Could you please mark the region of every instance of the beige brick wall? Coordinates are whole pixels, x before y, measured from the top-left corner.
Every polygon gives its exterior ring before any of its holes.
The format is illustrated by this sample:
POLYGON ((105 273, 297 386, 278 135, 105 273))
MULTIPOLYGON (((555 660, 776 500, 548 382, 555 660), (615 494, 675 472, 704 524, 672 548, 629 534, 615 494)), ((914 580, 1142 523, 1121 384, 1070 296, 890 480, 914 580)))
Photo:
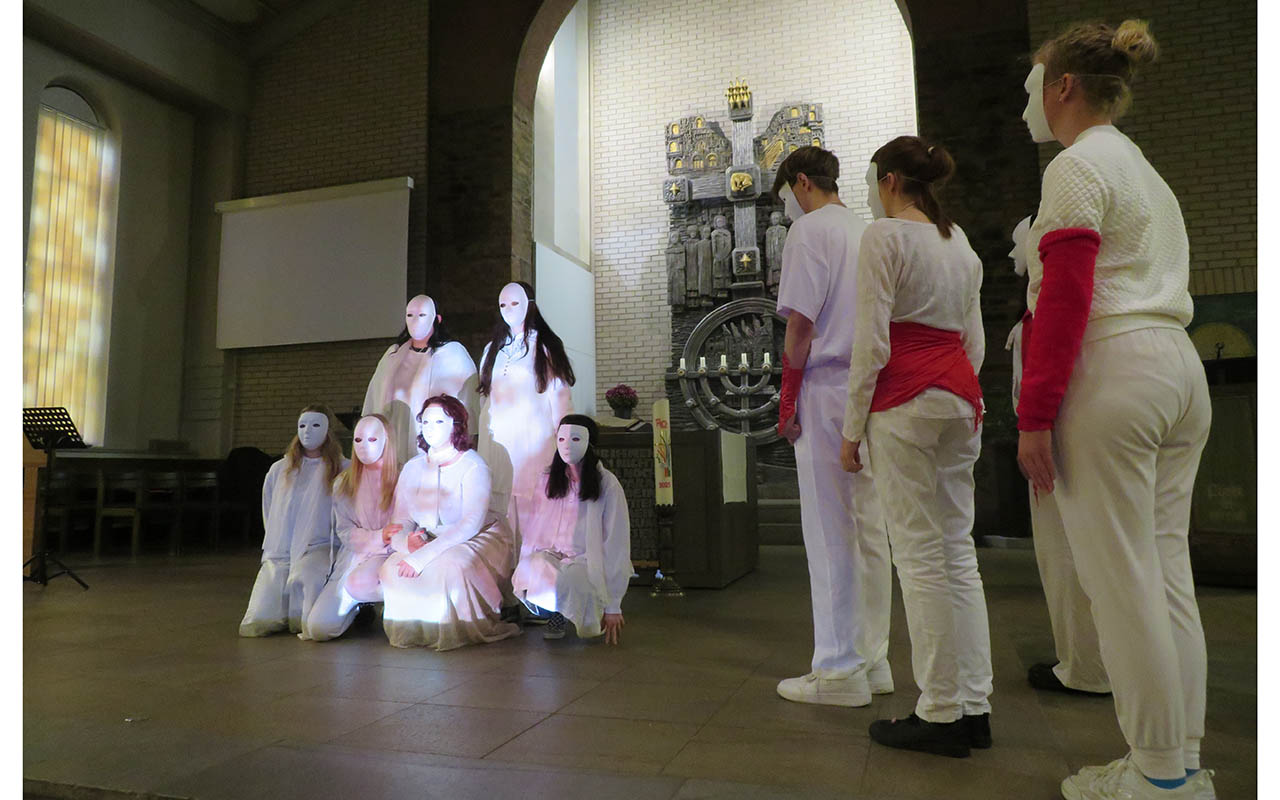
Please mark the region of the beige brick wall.
MULTIPOLYGON (((253 103, 247 127, 245 193, 252 196, 407 175, 416 181, 410 204, 407 294, 420 292, 425 280, 427 237, 425 197, 427 178, 428 5, 420 0, 355 0, 313 25, 254 67, 253 103)), ((360 404, 379 357, 390 340, 372 340, 237 350, 233 443, 279 452, 290 440, 298 411, 309 402, 323 402, 340 413, 360 404)), ((341 305, 320 313, 342 313, 341 305)))
POLYGON ((847 205, 865 211, 864 169, 874 149, 896 135, 916 132, 914 80, 909 36, 895 0, 732 2, 717 0, 592 0, 590 20, 592 87, 592 264, 596 282, 598 406, 605 409, 604 391, 622 381, 638 390, 643 410, 664 394, 661 376, 669 364, 670 321, 663 254, 668 214, 659 189, 665 173, 664 124, 687 114, 702 113, 731 130, 724 99, 725 86, 734 78, 746 79, 754 93, 757 135, 778 107, 793 100, 824 103, 826 143, 842 160, 841 194, 847 205))
MULTIPOLYGON (((1144 69, 1135 79, 1133 108, 1117 125, 1138 144, 1178 197, 1186 221, 1191 250, 1191 291, 1193 295, 1256 292, 1257 256, 1257 22, 1256 3, 1246 0, 1206 3, 1195 0, 1159 0, 1130 5, 1121 10, 1107 0, 1030 0, 1027 8, 1032 51, 1072 21, 1100 19, 1114 25, 1131 15, 1148 20, 1161 50, 1160 60, 1144 69)), ((1041 146, 1041 168, 1061 149, 1052 144, 1041 146)))

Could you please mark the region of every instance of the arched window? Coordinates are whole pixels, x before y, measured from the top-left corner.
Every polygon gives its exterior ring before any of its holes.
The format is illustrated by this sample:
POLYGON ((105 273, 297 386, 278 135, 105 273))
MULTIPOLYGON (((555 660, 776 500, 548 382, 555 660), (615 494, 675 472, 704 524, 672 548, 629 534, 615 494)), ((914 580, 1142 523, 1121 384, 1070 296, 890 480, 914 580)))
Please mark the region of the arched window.
POLYGON ((693 169, 702 169, 704 165, 702 158, 695 158, 693 162, 693 169))
POLYGON ((670 143, 670 152, 679 152, 680 149, 679 144, 676 140, 670 143))
POLYGON ((681 159, 676 159, 675 162, 675 168, 678 169, 683 168, 683 160, 681 159))
POLYGON ((710 153, 708 156, 708 165, 712 167, 717 166, 717 161, 718 161, 716 153, 710 153))
POLYGON ((697 117, 695 121, 695 128, 704 128, 704 121, 702 117, 697 117))
POLYGON ((102 444, 105 422, 106 372, 111 301, 114 224, 110 217, 106 187, 114 183, 114 155, 104 124, 89 103, 80 95, 63 87, 50 86, 41 93, 36 132, 29 230, 24 278, 23 402, 28 407, 66 406, 86 442, 102 444))
POLYGON ((672 135, 678 135, 680 132, 680 127, 678 123, 673 123, 671 126, 671 131, 670 131, 672 135))

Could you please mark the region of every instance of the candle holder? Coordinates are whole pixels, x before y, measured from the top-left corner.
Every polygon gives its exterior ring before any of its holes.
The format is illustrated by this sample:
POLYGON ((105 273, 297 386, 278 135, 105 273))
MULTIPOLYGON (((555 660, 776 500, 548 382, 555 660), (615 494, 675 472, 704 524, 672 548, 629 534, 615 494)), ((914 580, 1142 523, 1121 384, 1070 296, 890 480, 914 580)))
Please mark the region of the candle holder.
POLYGON ((659 538, 659 568, 650 592, 651 597, 674 598, 684 598, 684 591, 675 578, 674 539, 674 529, 675 509, 674 505, 656 505, 659 538))

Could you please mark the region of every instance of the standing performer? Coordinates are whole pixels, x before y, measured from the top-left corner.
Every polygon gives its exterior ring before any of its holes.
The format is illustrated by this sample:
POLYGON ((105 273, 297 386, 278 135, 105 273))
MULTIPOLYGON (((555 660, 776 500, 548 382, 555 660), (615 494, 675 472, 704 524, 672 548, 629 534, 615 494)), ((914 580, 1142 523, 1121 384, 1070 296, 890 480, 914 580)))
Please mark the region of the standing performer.
POLYGON ((499 319, 483 352, 478 392, 486 399, 481 413, 479 451, 493 474, 494 507, 507 509, 507 519, 519 535, 521 505, 530 505, 540 476, 554 453, 557 421, 573 411, 571 391, 576 379, 562 342, 540 314, 531 287, 521 281, 505 285, 499 296, 499 319))
POLYGON ((263 515, 265 532, 262 561, 239 632, 244 637, 266 636, 286 629, 298 634, 328 575, 332 503, 331 492, 333 480, 348 464, 330 427, 330 412, 324 405, 311 404, 300 413, 297 431, 283 458, 275 462, 268 471, 263 488, 263 515))
POLYGON ((417 429, 413 416, 427 397, 444 394, 459 398, 473 417, 478 402, 475 393, 476 365, 462 344, 451 339, 431 297, 417 294, 406 306, 406 328, 382 356, 367 389, 362 415, 380 414, 387 419, 399 453, 415 452, 417 429))
POLYGON ((490 472, 483 459, 471 447, 465 408, 456 398, 440 395, 428 399, 419 414, 419 454, 405 465, 397 484, 392 521, 382 532, 395 552, 384 562, 380 575, 384 597, 384 628, 391 644, 397 647, 430 646, 443 651, 474 643, 496 641, 519 633, 519 627, 499 620, 503 598, 510 596, 510 579, 515 555, 513 537, 501 511, 490 507, 490 472))
POLYGON ((572 622, 580 639, 604 635, 606 642, 616 644, 624 621, 620 605, 633 571, 630 556, 630 525, 626 498, 619 480, 600 463, 595 451, 599 428, 590 417, 572 414, 561 419, 557 435, 557 451, 544 477, 522 540, 520 561, 512 578, 513 592, 537 614, 544 610, 552 612, 544 638, 557 639, 565 635, 566 621, 572 622))
POLYGON ((891 569, 887 536, 869 471, 853 476, 840 470, 840 428, 843 417, 853 331, 858 246, 866 226, 856 214, 845 207, 838 195, 839 162, 831 152, 809 145, 792 152, 779 166, 773 190, 793 221, 783 249, 777 312, 787 318, 779 433, 794 445, 800 491, 802 532, 810 573, 815 647, 809 674, 782 680, 777 687, 779 695, 792 701, 847 706, 867 706, 873 694, 892 692, 893 684, 887 658, 891 591, 891 569))
POLYGON ((390 523, 400 465, 396 442, 387 435, 388 423, 384 417, 376 414, 361 418, 355 426, 353 441, 353 460, 333 484, 334 533, 341 547, 329 578, 305 622, 300 638, 326 641, 342 635, 355 619, 360 603, 382 602, 383 597, 378 575, 391 550, 382 530, 390 523))
MULTIPOLYGON (((1034 549, 1049 612, 1057 662, 1036 663, 1028 670, 1028 681, 1035 689, 1101 696, 1110 693, 1110 686, 1102 660, 1088 598, 1081 587, 1054 494, 1036 495, 1032 493, 1031 510, 1034 549)), ((1011 331, 1005 347, 1013 352, 1013 404, 1016 409, 1020 396, 1023 359, 1026 351, 1023 343, 1031 329, 1029 312, 1011 331)), ((1021 277, 1027 274, 1026 240, 1034 214, 1019 222, 1012 234, 1013 248, 1010 252, 1016 274, 1021 277)))
POLYGON ((979 298, 983 265, 960 228, 951 222, 935 198, 934 187, 954 172, 952 157, 940 146, 928 146, 918 137, 902 135, 876 150, 868 175, 869 203, 876 218, 863 237, 858 258, 858 296, 843 434, 842 462, 847 470, 860 471, 859 445, 866 441, 875 460, 875 486, 883 507, 901 588, 912 647, 913 674, 921 692, 915 712, 904 719, 874 721, 870 738, 887 746, 958 757, 991 744, 989 720, 992 675, 987 610, 971 532, 974 516, 974 466, 980 451, 982 402, 977 375, 986 351, 979 298))
POLYGON ((1199 769, 1205 718, 1207 657, 1189 560, 1188 533, 1192 489, 1210 425, 1210 404, 1204 368, 1185 329, 1194 313, 1189 291, 1189 244, 1177 198, 1134 143, 1111 124, 1130 104, 1129 84, 1136 67, 1154 60, 1158 49, 1144 22, 1130 19, 1116 28, 1100 23, 1076 24, 1040 47, 1025 85, 1029 97, 1024 116, 1035 142, 1057 141, 1065 147, 1045 170, 1039 211, 1030 232, 1028 305, 1033 315, 1019 406, 1019 463, 1038 494, 1054 493, 1083 591, 1088 595, 1128 754, 1103 768, 1087 767, 1061 784, 1065 799, 1213 797, 1210 773, 1199 769))

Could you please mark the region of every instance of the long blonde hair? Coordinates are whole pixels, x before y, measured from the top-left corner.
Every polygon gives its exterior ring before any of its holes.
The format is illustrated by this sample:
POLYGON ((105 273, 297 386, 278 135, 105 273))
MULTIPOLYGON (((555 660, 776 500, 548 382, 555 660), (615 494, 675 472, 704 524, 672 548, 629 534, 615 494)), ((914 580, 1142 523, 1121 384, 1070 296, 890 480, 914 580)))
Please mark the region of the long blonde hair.
MULTIPOLYGON (((322 404, 313 403, 306 406, 299 414, 313 412, 325 414, 329 421, 329 426, 324 443, 321 447, 321 454, 326 463, 327 471, 325 483, 326 493, 331 490, 332 483, 342 469, 341 461, 343 457, 342 450, 333 430, 333 416, 328 407, 322 404)), ((296 433, 285 452, 286 470, 286 478, 290 478, 300 468, 305 451, 296 433)))
MULTIPOLYGON (((360 418, 375 418, 383 424, 385 444, 381 459, 381 499, 380 508, 387 511, 393 503, 396 485, 402 466, 394 436, 391 435, 392 428, 387 418, 380 414, 374 413, 360 418)), ((336 494, 349 499, 354 497, 363 480, 366 467, 354 453, 349 465, 338 477, 335 487, 336 494)))

